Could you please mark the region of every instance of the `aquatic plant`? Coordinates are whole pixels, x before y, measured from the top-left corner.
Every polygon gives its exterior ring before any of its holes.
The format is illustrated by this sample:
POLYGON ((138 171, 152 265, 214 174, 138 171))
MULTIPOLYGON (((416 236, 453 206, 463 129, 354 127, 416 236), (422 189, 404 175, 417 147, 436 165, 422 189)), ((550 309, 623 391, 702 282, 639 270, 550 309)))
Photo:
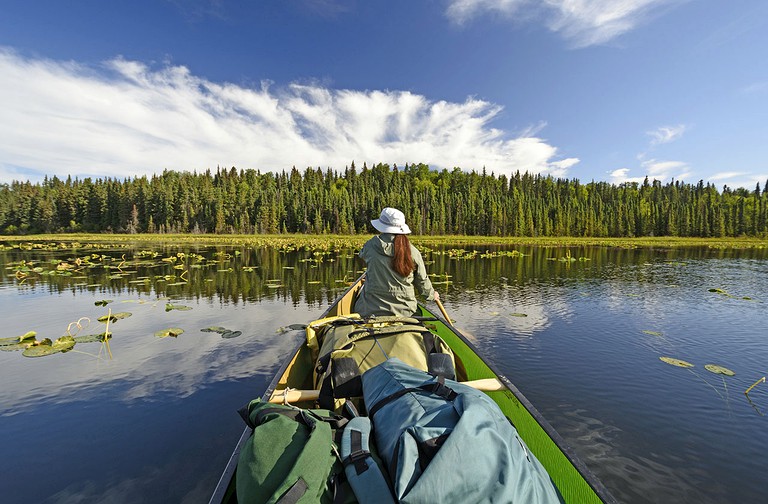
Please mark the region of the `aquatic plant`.
POLYGON ((167 329, 161 330, 154 333, 155 336, 159 338, 172 337, 176 338, 180 334, 184 333, 184 330, 180 328, 169 328, 167 329))
POLYGON ((718 365, 712 364, 706 364, 704 367, 706 370, 716 374, 720 374, 728 376, 734 376, 735 372, 727 368, 718 365))
POLYGON ((229 339, 237 337, 243 334, 241 331, 236 331, 230 330, 226 328, 217 326, 212 326, 207 328, 201 329, 202 332, 215 332, 221 335, 221 337, 225 339, 229 339))
POLYGON ((661 361, 674 366, 684 368, 691 368, 695 365, 686 361, 670 357, 663 356, 659 357, 661 361))
POLYGON ((174 310, 182 311, 186 311, 191 310, 194 308, 187 306, 168 303, 166 303, 165 308, 166 312, 174 310))

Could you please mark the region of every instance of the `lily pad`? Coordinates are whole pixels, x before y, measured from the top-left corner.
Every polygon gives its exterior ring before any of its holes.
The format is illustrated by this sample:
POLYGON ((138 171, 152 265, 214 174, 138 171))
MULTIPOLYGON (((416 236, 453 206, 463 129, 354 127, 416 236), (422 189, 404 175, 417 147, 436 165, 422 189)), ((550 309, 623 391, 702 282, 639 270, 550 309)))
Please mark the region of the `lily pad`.
POLYGON ((97 301, 93 304, 96 306, 105 306, 108 304, 113 302, 113 300, 99 300, 101 301, 97 301))
POLYGON ((528 315, 524 313, 511 313, 510 316, 515 317, 527 317, 528 315))
POLYGON ((221 337, 225 339, 229 339, 238 337, 242 335, 242 331, 228 331, 221 334, 221 337))
POLYGON ((31 343, 34 339, 37 333, 34 331, 30 331, 22 335, 17 337, 5 338, 0 339, 0 347, 4 346, 8 346, 20 344, 26 342, 27 344, 31 343))
POLYGON ((127 318, 133 315, 129 312, 118 312, 116 313, 112 313, 111 316, 107 315, 100 317, 97 319, 99 322, 106 323, 108 319, 113 323, 118 320, 127 318))
POLYGON ((660 360, 671 365, 684 368, 690 368, 694 367, 694 365, 686 361, 674 358, 668 357, 660 357, 660 360))
POLYGON ((24 350, 31 345, 30 341, 19 342, 18 341, 14 344, 0 345, 0 351, 4 351, 8 352, 24 350))
POLYGON ((22 355, 26 357, 40 357, 50 355, 57 352, 53 349, 51 345, 37 345, 33 346, 30 346, 23 351, 22 355))
POLYGON ((180 328, 170 328, 155 332, 155 336, 159 338, 172 337, 176 337, 184 332, 184 330, 180 328))
POLYGON ((101 333, 99 334, 94 334, 79 336, 74 337, 74 341, 77 343, 103 342, 112 337, 112 333, 101 333))
POLYGON ((72 336, 63 336, 59 338, 52 343, 52 348, 56 351, 64 353, 70 350, 75 346, 76 342, 72 336))
POLYGON ((165 307, 165 311, 167 312, 173 310, 185 311, 192 310, 192 307, 187 306, 183 305, 176 305, 169 303, 167 303, 165 307))
POLYGON ((727 368, 718 365, 712 364, 707 364, 703 367, 709 371, 716 374, 722 374, 728 376, 734 376, 735 372, 727 368))
POLYGON ((654 336, 660 336, 664 335, 660 332, 650 330, 645 330, 641 331, 645 334, 646 334, 654 336))
POLYGON ((229 330, 223 327, 219 326, 212 326, 205 328, 201 329, 201 332, 213 332, 220 333, 228 332, 229 330))
POLYGON ((48 338, 46 338, 40 341, 33 341, 23 352, 24 357, 39 357, 43 356, 50 355, 59 351, 60 350, 54 350, 52 341, 48 338))

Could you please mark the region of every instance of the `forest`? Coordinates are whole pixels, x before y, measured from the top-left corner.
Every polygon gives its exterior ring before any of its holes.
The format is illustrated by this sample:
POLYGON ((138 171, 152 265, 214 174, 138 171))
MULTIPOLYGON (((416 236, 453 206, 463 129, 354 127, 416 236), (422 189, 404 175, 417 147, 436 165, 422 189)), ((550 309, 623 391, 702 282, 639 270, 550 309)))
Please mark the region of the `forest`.
POLYGON ((519 172, 510 177, 460 169, 436 171, 424 164, 398 165, 378 164, 357 168, 353 163, 342 171, 316 168, 296 169, 279 173, 220 168, 201 173, 168 171, 150 177, 81 179, 46 177, 43 182, 16 181, 0 185, 0 235, 74 232, 263 234, 283 233, 354 234, 375 232, 369 223, 386 205, 402 209, 414 233, 425 235, 628 237, 670 236, 679 237, 768 237, 768 180, 761 191, 759 182, 753 190, 724 188, 720 191, 709 183, 692 184, 676 181, 663 184, 657 180, 616 184, 595 181, 587 182, 519 172))

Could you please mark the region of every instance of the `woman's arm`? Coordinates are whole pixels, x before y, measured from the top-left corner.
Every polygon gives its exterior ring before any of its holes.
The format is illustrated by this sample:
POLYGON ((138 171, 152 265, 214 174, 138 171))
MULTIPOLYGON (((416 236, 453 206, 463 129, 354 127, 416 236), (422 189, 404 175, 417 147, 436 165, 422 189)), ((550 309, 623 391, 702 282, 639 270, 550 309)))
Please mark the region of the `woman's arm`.
POLYGON ((436 293, 428 276, 423 259, 419 251, 413 247, 412 250, 412 257, 414 261, 415 267, 413 274, 414 278, 413 283, 417 290, 428 300, 433 300, 436 293))

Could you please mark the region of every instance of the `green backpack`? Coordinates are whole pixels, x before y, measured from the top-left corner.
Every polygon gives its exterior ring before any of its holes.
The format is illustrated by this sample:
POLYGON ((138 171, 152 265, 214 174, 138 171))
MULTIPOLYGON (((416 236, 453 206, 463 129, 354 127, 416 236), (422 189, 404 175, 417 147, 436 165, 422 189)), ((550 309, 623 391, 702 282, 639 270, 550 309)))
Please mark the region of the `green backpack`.
POLYGON ((307 410, 288 405, 274 404, 255 399, 240 411, 247 424, 253 429, 253 433, 240 452, 236 476, 236 489, 238 501, 242 503, 276 503, 283 504, 306 503, 348 503, 356 501, 344 475, 344 468, 339 458, 338 449, 340 437, 347 419, 326 410, 307 410))

